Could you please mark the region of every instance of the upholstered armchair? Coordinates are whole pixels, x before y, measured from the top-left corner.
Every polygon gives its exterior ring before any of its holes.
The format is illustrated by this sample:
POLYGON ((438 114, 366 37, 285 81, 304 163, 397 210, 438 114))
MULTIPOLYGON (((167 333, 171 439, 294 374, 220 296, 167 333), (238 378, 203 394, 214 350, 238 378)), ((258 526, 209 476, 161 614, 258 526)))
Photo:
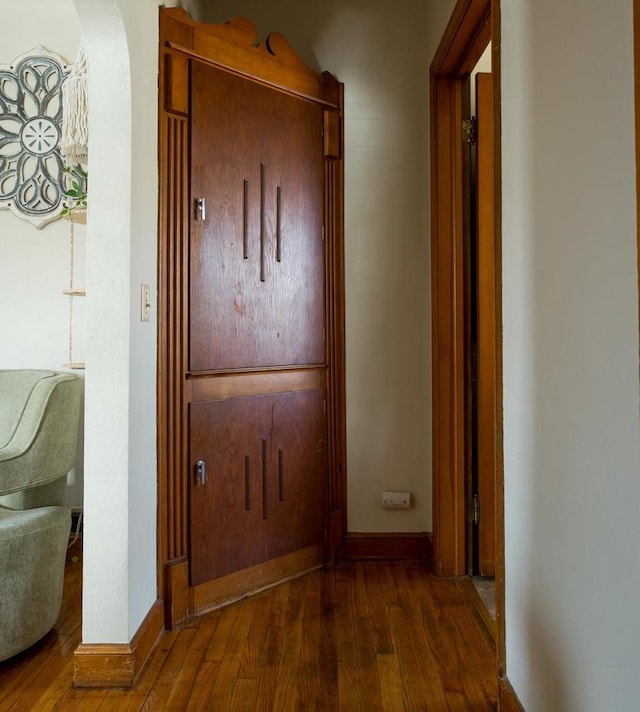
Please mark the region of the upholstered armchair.
POLYGON ((74 462, 80 405, 80 380, 76 374, 37 370, 0 370, 0 661, 19 653, 43 637, 54 625, 61 607, 66 549, 70 528, 70 509, 64 505, 66 478, 74 462))

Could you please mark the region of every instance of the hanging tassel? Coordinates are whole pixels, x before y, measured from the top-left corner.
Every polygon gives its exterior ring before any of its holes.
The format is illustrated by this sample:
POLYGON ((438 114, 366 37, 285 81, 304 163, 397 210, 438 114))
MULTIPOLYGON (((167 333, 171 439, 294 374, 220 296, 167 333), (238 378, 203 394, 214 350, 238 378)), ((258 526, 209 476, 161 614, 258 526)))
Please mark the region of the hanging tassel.
POLYGON ((62 92, 62 119, 60 151, 70 167, 80 164, 86 167, 88 162, 88 76, 86 56, 83 43, 81 44, 77 59, 63 85, 62 92))

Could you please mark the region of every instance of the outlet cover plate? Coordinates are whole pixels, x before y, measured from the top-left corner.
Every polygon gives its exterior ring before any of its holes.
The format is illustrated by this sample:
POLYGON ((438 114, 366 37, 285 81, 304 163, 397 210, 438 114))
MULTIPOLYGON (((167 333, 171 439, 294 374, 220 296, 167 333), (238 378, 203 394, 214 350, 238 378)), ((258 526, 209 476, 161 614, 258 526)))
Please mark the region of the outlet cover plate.
POLYGON ((382 496, 382 504, 383 508, 392 509, 409 509, 411 504, 411 493, 407 491, 383 491, 382 496))

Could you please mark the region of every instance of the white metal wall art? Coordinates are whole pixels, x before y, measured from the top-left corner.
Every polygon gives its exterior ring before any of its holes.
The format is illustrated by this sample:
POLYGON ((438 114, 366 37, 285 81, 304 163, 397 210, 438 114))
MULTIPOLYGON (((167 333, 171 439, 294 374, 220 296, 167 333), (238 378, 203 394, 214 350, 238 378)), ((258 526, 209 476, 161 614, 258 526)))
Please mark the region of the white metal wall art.
POLYGON ((19 56, 9 65, 0 65, 0 209, 9 209, 17 216, 30 222, 38 228, 60 217, 64 195, 64 162, 60 152, 63 82, 71 69, 63 58, 39 46, 19 56))

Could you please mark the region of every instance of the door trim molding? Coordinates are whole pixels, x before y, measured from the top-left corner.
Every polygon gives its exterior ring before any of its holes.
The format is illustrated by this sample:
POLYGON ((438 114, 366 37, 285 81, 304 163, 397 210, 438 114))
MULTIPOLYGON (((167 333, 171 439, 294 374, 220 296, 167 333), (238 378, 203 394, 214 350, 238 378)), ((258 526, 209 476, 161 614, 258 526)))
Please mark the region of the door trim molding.
POLYGON ((292 88, 285 86, 270 78, 265 78, 246 70, 229 68, 225 64, 168 40, 166 44, 167 48, 179 55, 182 55, 188 58, 197 60, 208 65, 250 80, 267 87, 298 98, 320 104, 331 109, 339 109, 338 105, 313 95, 308 94, 301 90, 292 88))
MULTIPOLYGON (((437 573, 448 576, 465 574, 465 510, 466 446, 465 261, 464 231, 465 219, 462 122, 463 116, 463 83, 484 50, 491 36, 492 0, 458 0, 431 66, 431 197, 432 213, 431 236, 433 412, 434 567, 437 573)), ((495 77, 495 87, 499 87, 499 80, 495 77)))
POLYGON ((496 591, 498 676, 504 678, 506 663, 504 603, 504 496, 502 394, 502 361, 501 140, 501 45, 500 0, 458 0, 430 68, 431 80, 431 198, 432 214, 431 237, 433 413, 433 562, 436 573, 448 576, 465 574, 465 477, 466 467, 464 315, 465 298, 464 251, 463 152, 461 127, 464 79, 475 65, 490 39, 492 43, 492 73, 494 77, 494 157, 495 173, 494 196, 495 246, 496 399, 496 591))
POLYGON ((634 0, 633 5, 634 54, 634 84, 635 106, 635 126, 636 148, 636 184, 637 206, 637 233, 638 255, 639 291, 640 295, 640 0, 634 0))

